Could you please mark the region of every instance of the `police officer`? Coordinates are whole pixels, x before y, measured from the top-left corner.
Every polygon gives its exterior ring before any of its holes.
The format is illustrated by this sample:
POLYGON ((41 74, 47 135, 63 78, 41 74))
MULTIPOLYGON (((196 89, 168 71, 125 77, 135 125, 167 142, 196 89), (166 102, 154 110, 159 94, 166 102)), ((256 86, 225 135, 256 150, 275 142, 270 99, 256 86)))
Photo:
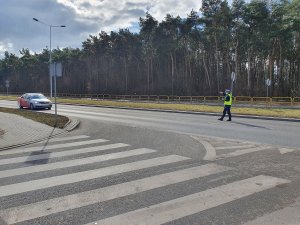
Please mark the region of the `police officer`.
POLYGON ((232 103, 232 95, 230 90, 228 89, 226 89, 224 93, 220 92, 224 95, 224 108, 222 117, 217 120, 223 121, 224 118, 226 114, 227 111, 227 113, 229 117, 230 118, 226 121, 231 121, 231 113, 230 111, 232 103))

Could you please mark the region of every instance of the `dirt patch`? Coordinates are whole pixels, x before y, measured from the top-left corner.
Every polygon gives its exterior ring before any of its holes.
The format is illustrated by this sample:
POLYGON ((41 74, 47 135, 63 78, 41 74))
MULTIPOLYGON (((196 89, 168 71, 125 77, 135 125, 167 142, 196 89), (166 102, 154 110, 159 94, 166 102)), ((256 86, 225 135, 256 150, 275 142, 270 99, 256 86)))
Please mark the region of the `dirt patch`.
POLYGON ((5 131, 1 129, 0 130, 0 136, 3 135, 4 135, 5 131))

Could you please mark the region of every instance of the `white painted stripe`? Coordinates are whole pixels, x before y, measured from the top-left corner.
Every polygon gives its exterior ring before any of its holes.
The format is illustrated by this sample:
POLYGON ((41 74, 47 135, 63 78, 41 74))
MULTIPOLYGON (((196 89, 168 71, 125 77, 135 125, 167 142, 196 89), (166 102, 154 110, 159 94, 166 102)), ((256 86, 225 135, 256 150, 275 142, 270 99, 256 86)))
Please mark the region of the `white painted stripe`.
POLYGON ((0 152, 0 155, 8 155, 18 153, 23 153, 37 151, 44 151, 56 149, 63 148, 71 147, 80 146, 91 144, 96 144, 106 142, 109 140, 99 139, 94 139, 96 140, 91 140, 76 142, 66 143, 58 144, 43 146, 38 146, 26 148, 3 151, 0 152))
POLYGON ((118 174, 136 170, 157 166, 172 163, 181 161, 189 159, 189 158, 176 155, 172 155, 145 160, 124 164, 103 168, 75 173, 46 178, 42 179, 25 182, 10 185, 0 186, 0 197, 23 193, 25 192, 37 190, 67 184, 94 179, 106 176, 118 174))
POLYGON ((218 147, 215 147, 216 150, 220 150, 235 149, 248 148, 252 148, 255 146, 253 145, 239 145, 237 146, 224 146, 220 147, 222 146, 218 147))
POLYGON ((288 180, 267 176, 259 176, 239 181, 224 185, 204 191, 190 195, 165 202, 155 205, 112 217, 99 221, 86 224, 87 225, 101 224, 102 225, 128 224, 151 225, 157 225, 165 223, 190 215, 236 200, 274 187, 277 185, 290 182, 288 180))
POLYGON ((242 155, 251 153, 260 151, 267 150, 273 148, 270 146, 263 146, 261 147, 252 148, 241 150, 235 151, 230 153, 218 155, 217 158, 217 159, 228 158, 242 155))
POLYGON ((74 136, 62 137, 50 138, 49 141, 50 142, 67 141, 81 139, 85 139, 90 137, 86 135, 77 135, 79 136, 74 136))
POLYGON ((0 212, 0 217, 5 220, 8 224, 17 223, 27 220, 33 219, 44 216, 85 206, 118 198, 150 190, 157 188, 206 176, 230 170, 232 168, 217 165, 215 164, 208 164, 200 166, 167 173, 141 179, 94 190, 70 195, 47 200, 18 207, 6 209, 0 212))
POLYGON ((25 156, 13 158, 4 159, 0 160, 0 165, 3 165, 15 163, 21 163, 39 160, 57 158, 57 157, 70 156, 78 154, 88 153, 106 150, 124 147, 130 146, 131 145, 120 143, 115 143, 117 144, 113 144, 98 146, 87 148, 78 149, 74 150, 70 150, 58 152, 45 152, 42 154, 27 156, 25 156))
POLYGON ((284 148, 280 148, 279 150, 281 154, 283 154, 290 153, 295 151, 295 149, 284 148))
POLYGON ((300 209, 300 202, 298 201, 297 203, 289 207, 284 208, 284 209, 273 212, 262 216, 252 221, 248 222, 242 225, 262 225, 266 224, 275 225, 299 225, 300 223, 300 213, 299 215, 300 209))
POLYGON ((70 160, 53 163, 40 165, 31 166, 27 167, 8 170, 0 171, 0 178, 8 177, 27 174, 32 173, 52 170, 71 167, 76 166, 97 163, 95 162, 100 162, 115 159, 123 158, 127 157, 134 156, 151 153, 156 152, 156 150, 141 148, 142 149, 137 149, 133 150, 114 153, 101 155, 93 157, 90 157, 70 160))

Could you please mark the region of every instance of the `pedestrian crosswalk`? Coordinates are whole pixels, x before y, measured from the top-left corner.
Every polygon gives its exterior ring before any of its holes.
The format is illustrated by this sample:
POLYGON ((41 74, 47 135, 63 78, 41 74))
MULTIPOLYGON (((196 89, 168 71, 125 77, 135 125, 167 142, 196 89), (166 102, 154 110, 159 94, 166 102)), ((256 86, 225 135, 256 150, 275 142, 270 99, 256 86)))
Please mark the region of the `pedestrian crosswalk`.
POLYGON ((156 152, 157 151, 149 149, 143 148, 139 149, 136 149, 128 151, 106 154, 93 157, 89 157, 71 160, 67 160, 60 162, 53 163, 41 165, 31 166, 23 168, 12 169, 10 170, 0 171, 0 178, 8 177, 13 176, 28 174, 36 172, 46 171, 50 170, 66 168, 76 166, 91 164, 108 160, 117 159, 133 156, 139 155, 156 152))
MULTIPOLYGON (((42 154, 33 155, 29 156, 22 156, 13 158, 9 158, 0 160, 0 165, 15 163, 29 162, 34 161, 46 159, 62 157, 88 153, 101 151, 130 146, 128 144, 118 143, 114 144, 112 144, 100 146, 91 147, 78 149, 70 150, 69 151, 49 152, 41 151, 42 154)), ((19 153, 23 153, 23 150, 22 152, 19 153)), ((24 150, 27 151, 27 149, 24 150)))
MULTIPOLYGON (((197 161, 185 156, 173 154, 165 154, 155 149, 143 148, 135 148, 125 143, 113 143, 109 140, 101 139, 93 139, 87 136, 71 136, 53 139, 48 143, 43 142, 33 147, 21 148, 0 152, 0 224, 2 220, 7 224, 102 224, 164 224, 197 213, 217 207, 222 207, 224 204, 256 194, 290 182, 289 180, 277 177, 267 176, 263 174, 234 180, 227 183, 221 183, 217 186, 187 193, 183 190, 175 189, 176 185, 190 185, 193 181, 201 182, 209 177, 215 177, 222 176, 227 173, 234 173, 235 168, 217 164, 216 162, 197 161), (130 209, 124 208, 121 203, 124 199, 134 196, 141 198, 150 191, 159 195, 164 189, 169 193, 174 193, 173 197, 164 199, 159 202, 150 202, 148 205, 130 209), (97 210, 91 212, 92 216, 88 217, 82 216, 80 221, 72 221, 72 217, 60 222, 60 218, 75 210, 80 213, 85 213, 83 209, 112 201, 118 201, 120 198, 120 203, 115 206, 116 210, 107 214, 97 210)), ((257 151, 259 147, 249 145, 244 148, 246 153, 257 151)), ((217 150, 226 150, 228 149, 220 146, 217 150)), ((230 153, 237 155, 236 150, 230 153)))
POLYGON ((218 166, 214 164, 207 164, 209 165, 200 166, 181 170, 174 172, 167 173, 145 178, 128 182, 107 187, 85 192, 66 196, 32 204, 2 211, 0 215, 6 219, 6 221, 15 222, 20 222, 20 219, 15 218, 21 216, 22 219, 31 219, 34 217, 38 217, 47 215, 95 203, 105 201, 132 194, 134 194, 160 187, 201 177, 216 173, 225 171, 231 169, 226 167, 218 166))
MULTIPOLYGON (((172 200, 148 207, 113 217, 102 220, 96 222, 97 224, 106 225, 135 224, 141 224, 145 225, 148 224, 157 225, 172 221, 180 218, 186 216, 230 202, 247 196, 276 186, 276 185, 288 182, 287 180, 264 176, 255 177, 214 188, 208 190, 172 200), (258 186, 257 182, 261 183, 258 186)), ((90 225, 95 224, 95 222, 85 224, 90 225)))
POLYGON ((0 155, 7 155, 15 153, 22 153, 38 151, 45 151, 54 149, 70 147, 81 146, 91 144, 96 144, 105 142, 108 140, 100 139, 96 139, 94 140, 90 140, 78 142, 65 143, 59 144, 49 145, 43 146, 39 146, 28 148, 26 148, 21 151, 17 149, 15 150, 6 151, 0 152, 0 155))

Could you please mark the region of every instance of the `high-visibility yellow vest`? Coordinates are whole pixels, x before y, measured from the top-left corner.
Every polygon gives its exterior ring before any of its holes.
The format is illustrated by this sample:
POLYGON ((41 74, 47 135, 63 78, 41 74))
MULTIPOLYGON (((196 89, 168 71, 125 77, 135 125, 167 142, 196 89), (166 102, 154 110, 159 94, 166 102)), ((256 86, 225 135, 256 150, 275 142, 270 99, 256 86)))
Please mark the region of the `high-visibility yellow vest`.
POLYGON ((231 95, 230 93, 226 95, 224 101, 224 105, 227 106, 231 106, 232 104, 232 93, 231 95), (226 101, 227 96, 231 97, 230 98, 230 100, 228 101, 226 101))

